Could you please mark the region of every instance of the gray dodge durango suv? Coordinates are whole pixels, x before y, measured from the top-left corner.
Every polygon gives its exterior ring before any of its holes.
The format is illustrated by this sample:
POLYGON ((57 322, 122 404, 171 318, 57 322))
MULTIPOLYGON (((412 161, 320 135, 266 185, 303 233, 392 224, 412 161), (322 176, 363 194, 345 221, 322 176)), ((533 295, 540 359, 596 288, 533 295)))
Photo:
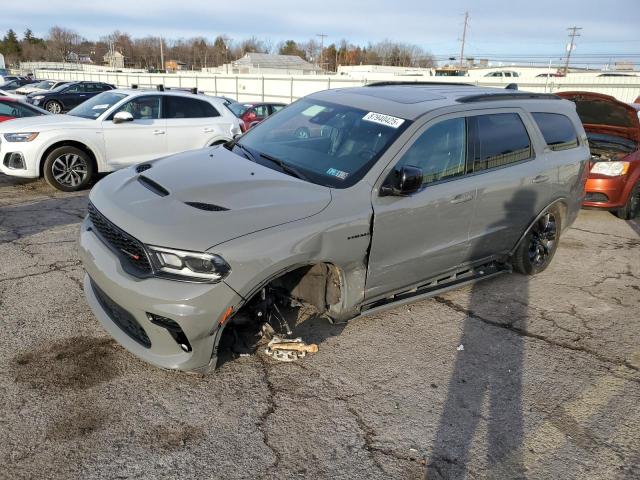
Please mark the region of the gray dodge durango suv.
POLYGON ((204 372, 216 367, 219 343, 225 329, 237 322, 263 321, 286 303, 308 304, 333 321, 341 321, 429 296, 436 292, 513 270, 530 275, 543 271, 554 256, 562 230, 573 222, 581 205, 590 155, 586 137, 573 103, 551 95, 450 84, 375 84, 363 87, 323 91, 298 100, 229 144, 175 155, 118 171, 98 183, 91 192, 88 215, 81 228, 80 250, 86 273, 84 285, 89 304, 103 326, 127 349, 152 364, 165 368, 204 372))

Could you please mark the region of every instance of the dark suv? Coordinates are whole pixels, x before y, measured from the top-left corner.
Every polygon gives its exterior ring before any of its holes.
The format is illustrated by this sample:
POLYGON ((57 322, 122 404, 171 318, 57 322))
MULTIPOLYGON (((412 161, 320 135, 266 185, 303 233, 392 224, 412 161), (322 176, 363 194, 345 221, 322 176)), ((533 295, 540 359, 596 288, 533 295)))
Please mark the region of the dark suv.
POLYGON ((62 85, 50 91, 42 92, 37 92, 27 95, 26 101, 31 104, 43 108, 51 113, 56 114, 62 113, 71 109, 98 94, 108 90, 115 89, 114 85, 101 82, 81 81, 62 85))
POLYGON ((337 322, 429 296, 441 291, 512 270, 531 275, 544 271, 554 256, 562 230, 572 224, 581 207, 590 156, 588 143, 574 104, 556 96, 459 85, 410 85, 378 85, 322 91, 301 99, 224 146, 182 153, 119 171, 100 181, 90 193, 89 213, 80 231, 80 254, 86 271, 85 292, 90 306, 104 327, 131 352, 152 363, 166 368, 203 371, 215 366, 219 342, 228 325, 260 325, 272 319, 277 330, 280 306, 306 304, 337 322), (296 133, 303 123, 319 133, 303 137, 296 133))

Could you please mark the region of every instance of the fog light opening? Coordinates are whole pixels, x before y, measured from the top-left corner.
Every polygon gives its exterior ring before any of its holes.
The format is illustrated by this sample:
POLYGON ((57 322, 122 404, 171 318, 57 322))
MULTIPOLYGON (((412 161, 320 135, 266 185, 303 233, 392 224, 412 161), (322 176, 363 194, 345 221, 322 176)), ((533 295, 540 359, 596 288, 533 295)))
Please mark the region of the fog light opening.
POLYGON ((192 348, 186 335, 178 323, 171 319, 147 312, 147 316, 150 322, 167 330, 167 331, 176 343, 184 352, 188 353, 192 351, 192 348))
POLYGON ((26 164, 23 155, 19 152, 11 152, 13 153, 8 153, 5 157, 3 164, 10 169, 21 170, 26 169, 26 164))

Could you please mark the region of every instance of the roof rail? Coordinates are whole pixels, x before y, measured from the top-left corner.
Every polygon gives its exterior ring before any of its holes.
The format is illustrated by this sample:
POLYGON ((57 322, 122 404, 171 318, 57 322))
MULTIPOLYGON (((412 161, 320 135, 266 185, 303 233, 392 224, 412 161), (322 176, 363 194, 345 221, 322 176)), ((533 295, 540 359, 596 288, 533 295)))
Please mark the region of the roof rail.
POLYGON ((366 87, 389 86, 412 86, 416 85, 420 86, 423 85, 446 86, 477 86, 471 83, 457 82, 428 81, 377 81, 365 85, 366 87))
POLYGON ((561 100, 561 98, 554 94, 536 93, 528 93, 488 93, 464 96, 457 99, 458 102, 463 103, 470 103, 488 101, 495 101, 519 99, 522 100, 533 99, 561 100))

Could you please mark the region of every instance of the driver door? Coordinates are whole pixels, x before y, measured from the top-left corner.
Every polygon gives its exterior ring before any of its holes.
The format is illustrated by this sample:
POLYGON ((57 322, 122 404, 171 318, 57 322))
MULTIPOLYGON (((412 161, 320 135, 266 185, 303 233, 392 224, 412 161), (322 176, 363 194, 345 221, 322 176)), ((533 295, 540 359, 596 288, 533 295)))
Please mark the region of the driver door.
POLYGON ((467 138, 466 118, 450 116, 434 120, 421 129, 400 152, 396 163, 389 176, 391 181, 402 166, 408 165, 421 168, 423 172, 423 188, 409 196, 381 196, 375 192, 373 197, 374 223, 366 285, 365 298, 372 299, 399 290, 438 275, 454 268, 468 260, 469 232, 476 194, 475 179, 466 176, 467 138))
POLYGON ((166 155, 168 146, 167 137, 166 120, 161 117, 162 97, 158 95, 143 95, 135 98, 126 103, 110 115, 102 123, 102 129, 104 138, 107 163, 111 169, 116 169, 150 160, 166 155), (119 112, 129 112, 133 117, 133 121, 118 123, 113 123, 113 116, 119 112))

